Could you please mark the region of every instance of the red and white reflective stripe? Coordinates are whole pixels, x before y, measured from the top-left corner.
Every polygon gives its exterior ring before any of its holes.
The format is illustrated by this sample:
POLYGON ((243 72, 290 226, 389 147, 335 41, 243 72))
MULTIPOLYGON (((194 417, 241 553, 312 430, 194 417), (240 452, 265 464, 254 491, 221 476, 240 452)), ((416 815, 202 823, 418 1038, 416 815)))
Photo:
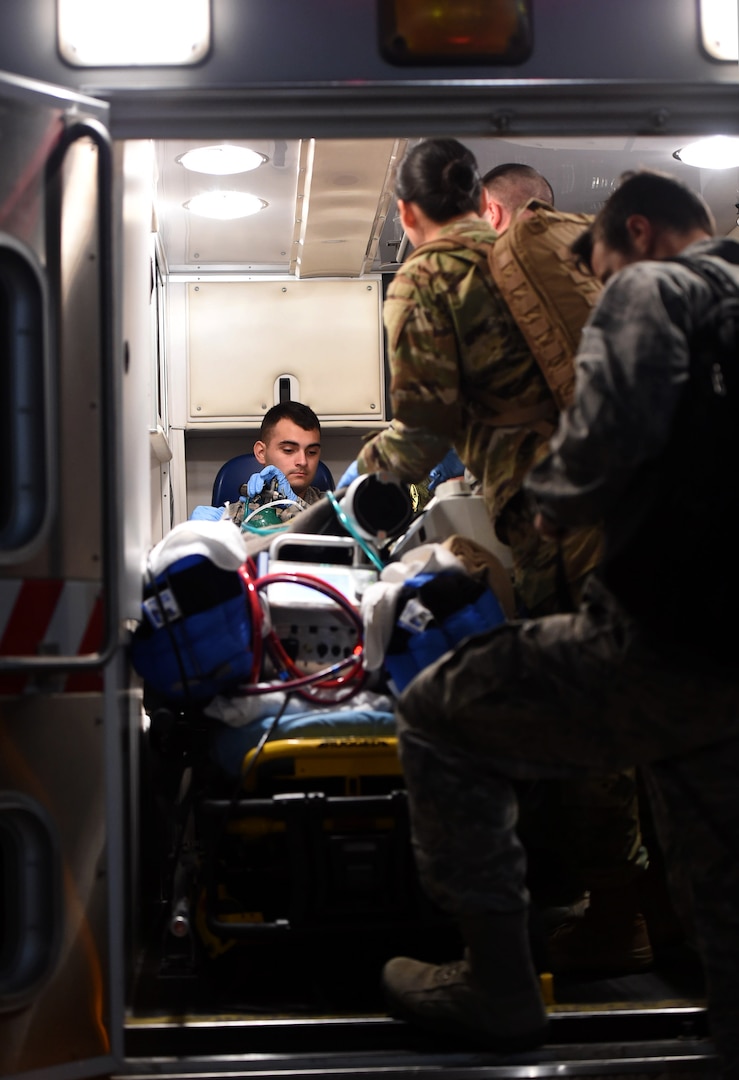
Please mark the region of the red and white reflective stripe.
MULTIPOLYGON (((48 579, 0 580, 0 657, 41 656, 57 657, 87 655, 100 649, 102 634, 102 601, 99 582, 67 581, 48 579)), ((55 689, 68 691, 97 690, 102 686, 98 672, 80 672, 61 677, 55 689)), ((0 676, 0 694, 19 693, 28 688, 34 677, 20 672, 0 676)))

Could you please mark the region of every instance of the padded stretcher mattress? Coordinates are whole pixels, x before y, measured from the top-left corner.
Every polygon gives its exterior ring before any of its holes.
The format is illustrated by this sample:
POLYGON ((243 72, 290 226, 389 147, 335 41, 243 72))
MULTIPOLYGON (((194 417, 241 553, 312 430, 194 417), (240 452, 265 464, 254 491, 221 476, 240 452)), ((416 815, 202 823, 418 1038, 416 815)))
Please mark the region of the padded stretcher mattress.
MULTIPOLYGON (((309 707, 305 701, 295 699, 288 707, 271 736, 272 740, 292 738, 334 738, 343 736, 368 737, 395 735, 395 716, 390 708, 372 708, 360 705, 321 708, 309 707)), ((211 758, 224 772, 235 777, 240 773, 244 756, 256 746, 273 721, 277 711, 273 710, 241 727, 232 727, 225 724, 214 725, 211 741, 211 758)), ((378 704, 389 704, 389 699, 379 699, 378 704)))

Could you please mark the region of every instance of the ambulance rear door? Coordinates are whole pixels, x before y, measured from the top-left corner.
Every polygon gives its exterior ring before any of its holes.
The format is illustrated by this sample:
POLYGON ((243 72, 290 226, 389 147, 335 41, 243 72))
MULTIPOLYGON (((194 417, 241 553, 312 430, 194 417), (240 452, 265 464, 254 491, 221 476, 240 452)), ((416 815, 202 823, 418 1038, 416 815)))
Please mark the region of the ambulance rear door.
POLYGON ((9 75, 0 75, 0 656, 0 1075, 56 1078, 109 1074, 122 1058, 123 992, 121 928, 123 924, 120 749, 126 709, 118 647, 118 543, 117 360, 113 348, 112 157, 107 128, 107 104, 76 93, 9 75))

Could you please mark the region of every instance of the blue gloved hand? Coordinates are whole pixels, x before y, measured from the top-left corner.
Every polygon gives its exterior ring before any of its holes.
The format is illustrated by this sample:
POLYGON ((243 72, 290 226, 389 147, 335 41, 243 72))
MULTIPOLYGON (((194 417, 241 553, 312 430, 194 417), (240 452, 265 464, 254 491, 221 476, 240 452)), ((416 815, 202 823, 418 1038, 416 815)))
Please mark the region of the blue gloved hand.
POLYGON ((428 491, 431 492, 441 483, 452 478, 463 476, 465 469, 464 465, 454 449, 450 449, 441 462, 430 471, 429 476, 428 491))
POLYGON ((195 507, 190 517, 190 520, 220 521, 223 515, 224 507, 216 507, 209 505, 200 505, 195 507))
POLYGON ((359 475, 358 462, 356 459, 346 470, 337 484, 337 489, 341 489, 349 486, 359 475))
POLYGON ((268 465, 259 472, 251 475, 247 482, 247 494, 251 499, 256 496, 275 479, 277 480, 277 491, 281 497, 290 501, 297 501, 297 497, 284 474, 274 466, 268 465))

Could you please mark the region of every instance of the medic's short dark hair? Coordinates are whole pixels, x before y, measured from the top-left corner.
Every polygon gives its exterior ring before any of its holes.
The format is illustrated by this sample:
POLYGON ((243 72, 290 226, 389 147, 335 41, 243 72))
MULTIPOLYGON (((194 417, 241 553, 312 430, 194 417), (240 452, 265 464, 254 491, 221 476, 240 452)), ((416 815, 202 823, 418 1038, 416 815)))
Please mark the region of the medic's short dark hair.
POLYGON ((319 419, 311 408, 300 402, 289 400, 277 404, 270 408, 263 418, 260 427, 260 440, 266 443, 278 423, 284 419, 290 420, 303 430, 308 431, 317 430, 320 434, 321 428, 319 419))
POLYGON ((711 235, 715 233, 715 224, 711 212, 700 195, 677 178, 657 171, 644 169, 625 173, 621 176, 619 185, 596 216, 592 229, 593 236, 612 250, 627 253, 631 250, 631 242, 627 226, 628 219, 633 215, 642 215, 655 225, 673 229, 681 233, 699 229, 711 235))
MULTIPOLYGON (((554 194, 552 186, 546 178, 533 167, 522 163, 506 162, 491 168, 482 178, 483 187, 491 194, 505 195, 509 191, 515 195, 519 193, 526 199, 536 198, 554 205, 554 194)), ((514 205, 506 208, 515 209, 514 205)), ((504 205, 511 201, 506 199, 504 205)), ((515 205, 520 205, 520 201, 515 205)))

